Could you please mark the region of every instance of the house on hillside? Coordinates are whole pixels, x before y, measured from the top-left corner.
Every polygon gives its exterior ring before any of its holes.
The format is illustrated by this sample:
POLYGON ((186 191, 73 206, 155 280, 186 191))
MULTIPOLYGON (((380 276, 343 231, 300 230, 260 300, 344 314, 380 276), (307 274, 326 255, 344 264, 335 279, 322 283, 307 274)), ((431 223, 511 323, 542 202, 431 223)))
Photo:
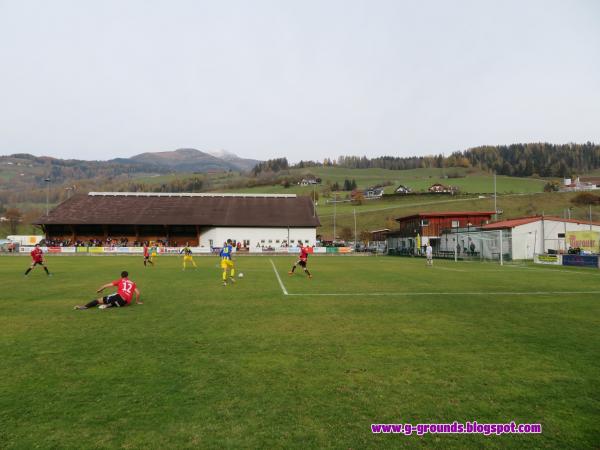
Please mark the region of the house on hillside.
POLYGON ((563 184, 560 188, 560 191, 565 192, 569 192, 588 191, 600 189, 600 178, 596 177, 591 177, 583 178, 577 177, 574 182, 569 178, 564 178, 563 184))
POLYGON ((428 192, 433 193, 448 193, 453 194, 457 192, 458 188, 454 186, 447 186, 439 183, 435 183, 428 188, 428 192))
POLYGON ((378 199, 382 197, 385 190, 381 187, 371 187, 373 188, 368 188, 363 192, 365 199, 378 199))
POLYGON ((408 187, 403 185, 399 185, 395 190, 394 192, 397 194, 408 194, 412 192, 412 190, 408 187))
POLYGON ((299 185, 304 186, 315 185, 320 184, 321 180, 320 178, 303 178, 299 183, 299 185))

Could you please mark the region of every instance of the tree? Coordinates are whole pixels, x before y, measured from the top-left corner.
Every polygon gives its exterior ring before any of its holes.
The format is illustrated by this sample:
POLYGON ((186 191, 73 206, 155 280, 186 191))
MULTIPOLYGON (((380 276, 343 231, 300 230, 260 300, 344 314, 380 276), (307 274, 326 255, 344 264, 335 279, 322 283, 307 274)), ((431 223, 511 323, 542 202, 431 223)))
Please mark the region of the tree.
POLYGON ((20 210, 16 208, 8 208, 5 214, 6 219, 7 219, 11 235, 12 234, 16 234, 18 225, 22 219, 22 214, 20 210))
POLYGON ((365 230, 361 230, 359 234, 359 240, 363 243, 367 245, 371 238, 371 234, 369 231, 365 230))
POLYGON ((346 242, 352 239, 353 235, 352 230, 348 227, 343 227, 339 235, 342 240, 346 242))
POLYGON ((362 191, 356 191, 353 196, 353 204, 356 205, 362 205, 364 201, 364 195, 362 191))

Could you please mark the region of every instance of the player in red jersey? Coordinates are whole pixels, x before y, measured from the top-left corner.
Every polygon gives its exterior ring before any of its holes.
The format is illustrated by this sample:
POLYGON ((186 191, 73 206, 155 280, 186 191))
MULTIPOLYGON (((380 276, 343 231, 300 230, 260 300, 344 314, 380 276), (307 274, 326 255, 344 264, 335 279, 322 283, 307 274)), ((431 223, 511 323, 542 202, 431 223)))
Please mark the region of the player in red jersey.
POLYGON ((51 276, 44 262, 43 252, 39 245, 40 244, 36 244, 34 249, 30 253, 32 260, 30 267, 26 270, 25 275, 27 276, 37 265, 41 265, 45 271, 48 276, 51 276))
POLYGON ((144 262, 144 266, 147 266, 147 263, 151 263, 149 264, 154 265, 153 261, 151 260, 149 250, 148 243, 146 242, 144 242, 143 248, 144 262))
POLYGON ((297 243, 300 248, 300 257, 292 267, 291 272, 290 270, 289 275, 293 275, 296 268, 299 264, 303 268, 304 272, 308 275, 309 279, 313 277, 307 268, 308 248, 302 245, 301 240, 297 243))
POLYGON ((80 311, 100 305, 100 308, 121 307, 130 305, 134 292, 136 297, 136 304, 143 304, 140 300, 140 292, 135 283, 128 279, 128 271, 122 271, 120 279, 104 285, 97 290, 98 293, 102 292, 105 288, 117 287, 117 293, 116 293, 93 300, 83 306, 78 305, 73 308, 80 311))

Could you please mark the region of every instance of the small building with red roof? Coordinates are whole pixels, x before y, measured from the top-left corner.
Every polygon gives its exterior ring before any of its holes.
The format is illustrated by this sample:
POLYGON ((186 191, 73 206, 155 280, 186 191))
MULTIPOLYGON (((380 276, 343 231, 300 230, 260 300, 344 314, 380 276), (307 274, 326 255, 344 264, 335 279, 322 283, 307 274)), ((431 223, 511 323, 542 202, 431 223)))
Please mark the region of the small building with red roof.
POLYGON ((563 218, 552 216, 532 216, 504 220, 485 224, 478 228, 470 230, 460 229, 448 229, 443 233, 442 242, 442 251, 446 248, 454 250, 455 245, 460 251, 481 254, 486 258, 490 257, 497 258, 500 252, 499 248, 502 241, 502 252, 507 259, 520 260, 532 260, 536 254, 555 253, 566 253, 572 245, 572 232, 592 232, 597 234, 597 242, 600 242, 600 222, 592 222, 584 220, 563 218))
POLYGON ((430 242, 435 251, 439 246, 439 241, 443 231, 448 229, 469 228, 476 229, 488 223, 494 214, 494 211, 451 211, 447 212, 421 213, 397 218, 398 228, 387 233, 387 243, 388 249, 393 249, 401 253, 410 253, 417 252, 430 242))

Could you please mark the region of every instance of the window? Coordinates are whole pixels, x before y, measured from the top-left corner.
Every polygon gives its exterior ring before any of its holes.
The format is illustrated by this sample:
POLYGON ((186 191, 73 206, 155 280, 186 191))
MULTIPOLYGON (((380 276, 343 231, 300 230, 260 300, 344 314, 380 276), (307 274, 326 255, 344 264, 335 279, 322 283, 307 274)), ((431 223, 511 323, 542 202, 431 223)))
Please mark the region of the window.
POLYGON ((429 221, 428 219, 425 219, 421 220, 421 226, 429 226, 429 221))
POLYGON ((280 242, 280 240, 278 239, 275 241, 278 245, 280 242))
POLYGON ((458 228, 460 226, 460 222, 457 220, 452 220, 452 228, 458 228))
POLYGON ((558 233, 558 238, 565 238, 565 233, 558 233))
POLYGON ((270 244, 273 242, 272 239, 269 239, 268 242, 270 244))
POLYGON ((263 239, 259 242, 264 243, 265 243, 265 240, 263 239))

